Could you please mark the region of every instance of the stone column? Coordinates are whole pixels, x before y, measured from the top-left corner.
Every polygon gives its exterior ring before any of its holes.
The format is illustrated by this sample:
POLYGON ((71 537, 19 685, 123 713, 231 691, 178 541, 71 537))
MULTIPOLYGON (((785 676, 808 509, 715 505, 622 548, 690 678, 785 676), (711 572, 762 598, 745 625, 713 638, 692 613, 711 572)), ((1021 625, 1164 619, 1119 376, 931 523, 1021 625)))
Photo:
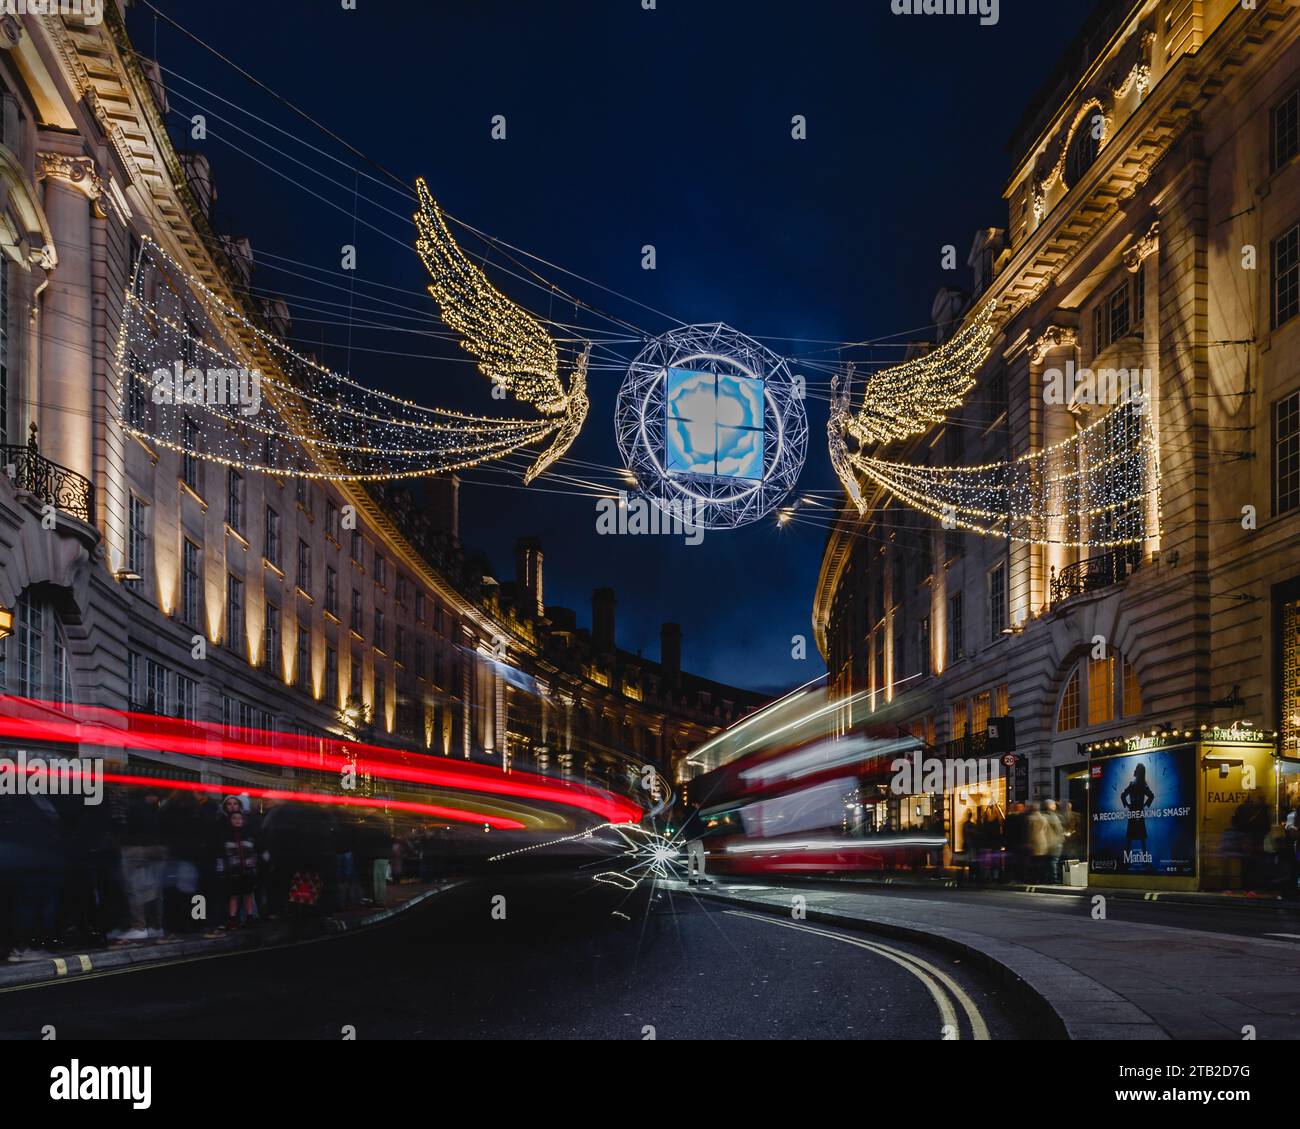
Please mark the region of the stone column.
POLYGON ((88 478, 93 479, 95 412, 91 229, 92 203, 102 189, 92 159, 42 152, 38 158, 37 176, 44 181, 44 204, 59 262, 42 297, 41 346, 37 417, 40 454, 88 478))

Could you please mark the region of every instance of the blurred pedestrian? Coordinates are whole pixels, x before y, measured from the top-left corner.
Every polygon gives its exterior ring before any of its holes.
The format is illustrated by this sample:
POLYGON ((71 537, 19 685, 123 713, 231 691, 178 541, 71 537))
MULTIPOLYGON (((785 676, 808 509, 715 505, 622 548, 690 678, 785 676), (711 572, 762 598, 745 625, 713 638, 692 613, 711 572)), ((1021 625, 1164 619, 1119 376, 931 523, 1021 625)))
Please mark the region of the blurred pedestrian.
POLYGON ((123 881, 129 913, 128 929, 118 939, 125 941, 138 941, 161 938, 163 934, 163 887, 167 850, 163 834, 160 795, 155 791, 147 791, 132 797, 128 804, 126 834, 121 851, 123 881))
POLYGON ((242 907, 244 925, 251 925, 256 913, 255 897, 259 864, 256 844, 250 831, 245 827, 245 818, 242 811, 231 811, 226 818, 226 828, 221 838, 221 848, 216 861, 216 868, 223 881, 228 907, 227 929, 235 929, 240 923, 240 912, 242 907))

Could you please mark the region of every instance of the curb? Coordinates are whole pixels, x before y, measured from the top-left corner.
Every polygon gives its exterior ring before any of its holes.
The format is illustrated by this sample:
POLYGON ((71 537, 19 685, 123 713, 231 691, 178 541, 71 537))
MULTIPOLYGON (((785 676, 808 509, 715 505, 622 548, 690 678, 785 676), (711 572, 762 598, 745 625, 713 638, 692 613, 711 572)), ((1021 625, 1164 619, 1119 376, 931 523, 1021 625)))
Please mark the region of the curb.
POLYGON ((418 894, 397 905, 377 910, 352 921, 332 916, 297 925, 281 923, 255 931, 138 947, 123 947, 82 954, 71 954, 14 965, 0 965, 0 992, 16 988, 75 980, 88 974, 172 961, 177 958, 230 953, 272 948, 335 936, 384 923, 438 895, 460 886, 464 880, 454 880, 418 894))
MULTIPOLYGON (((1063 962, 1020 945, 992 938, 972 931, 937 927, 921 928, 895 920, 859 917, 807 906, 809 920, 909 940, 940 945, 958 953, 1009 986, 1026 993, 1037 1010, 1063 1038, 1071 1040, 1167 1040, 1171 1037, 1150 1015, 1115 992, 1063 962)), ((696 895, 770 914, 780 913, 782 908, 766 901, 727 894, 719 890, 697 889, 696 895)))
POLYGON ((928 890, 956 889, 974 893, 1007 891, 1081 898, 1098 894, 1113 898, 1206 908, 1293 910, 1300 913, 1300 902, 1286 899, 1278 895, 1244 896, 1182 891, 1161 891, 1092 887, 1071 887, 1056 885, 1016 883, 992 885, 969 883, 953 878, 918 881, 905 878, 886 878, 876 879, 858 878, 844 879, 807 876, 802 881, 834 883, 850 887, 928 890))

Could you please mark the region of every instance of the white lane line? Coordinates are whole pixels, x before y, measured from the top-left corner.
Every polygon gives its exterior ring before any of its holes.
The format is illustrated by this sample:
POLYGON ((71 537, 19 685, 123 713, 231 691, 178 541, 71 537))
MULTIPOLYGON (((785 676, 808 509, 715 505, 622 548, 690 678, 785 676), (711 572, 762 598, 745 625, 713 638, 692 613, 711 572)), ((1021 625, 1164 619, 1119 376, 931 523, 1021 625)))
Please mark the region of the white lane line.
POLYGON ((913 955, 876 942, 871 942, 820 929, 800 923, 783 921, 770 916, 738 910, 725 910, 726 913, 810 933, 859 947, 883 956, 904 968, 923 982, 935 1000, 945 1025, 951 1025, 956 1032, 960 1029, 945 988, 957 999, 968 1018, 974 1039, 978 1041, 988 1041, 990 1037, 987 1026, 972 999, 951 977, 931 964, 913 955))

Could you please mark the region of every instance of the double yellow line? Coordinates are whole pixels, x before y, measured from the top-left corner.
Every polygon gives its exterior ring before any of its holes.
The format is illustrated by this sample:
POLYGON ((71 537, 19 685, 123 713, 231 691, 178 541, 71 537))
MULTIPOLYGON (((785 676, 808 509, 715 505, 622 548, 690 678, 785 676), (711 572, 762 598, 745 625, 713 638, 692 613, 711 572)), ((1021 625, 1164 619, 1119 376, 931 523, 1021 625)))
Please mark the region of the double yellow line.
POLYGON ((975 1003, 953 978, 929 962, 907 952, 882 943, 849 936, 800 923, 740 910, 725 910, 727 914, 809 933, 870 951, 895 963, 919 979, 929 991, 939 1010, 944 1038, 959 1039, 961 1028, 953 1000, 965 1014, 972 1037, 977 1041, 988 1041, 990 1036, 987 1026, 975 1003))

